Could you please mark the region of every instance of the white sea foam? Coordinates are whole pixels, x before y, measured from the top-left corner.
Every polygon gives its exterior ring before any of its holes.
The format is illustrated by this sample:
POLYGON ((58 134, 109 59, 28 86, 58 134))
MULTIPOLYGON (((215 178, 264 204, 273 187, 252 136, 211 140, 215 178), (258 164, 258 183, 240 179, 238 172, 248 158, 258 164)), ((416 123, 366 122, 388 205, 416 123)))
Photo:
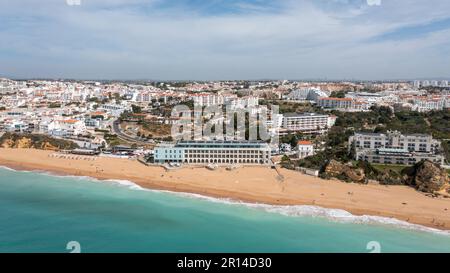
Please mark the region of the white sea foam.
POLYGON ((393 218, 376 216, 364 215, 360 216, 354 215, 347 211, 339 209, 331 209, 315 206, 273 206, 261 204, 247 204, 251 207, 262 209, 268 212, 277 213, 288 216, 301 217, 316 217, 325 218, 332 221, 342 223, 377 225, 385 225, 405 229, 435 233, 450 236, 450 231, 446 231, 410 223, 408 222, 393 218))
POLYGON ((0 169, 2 169, 13 172, 18 172, 18 171, 8 167, 4 166, 0 166, 0 169))
POLYGON ((107 182, 111 183, 125 187, 126 187, 133 190, 146 190, 146 189, 133 182, 126 180, 117 180, 112 179, 108 180, 101 181, 103 182, 107 182))
POLYGON ((289 206, 273 205, 253 203, 248 203, 225 198, 225 199, 203 196, 198 194, 182 193, 173 193, 180 196, 231 205, 239 205, 248 207, 254 209, 263 210, 270 213, 275 213, 292 217, 313 217, 324 218, 334 222, 355 224, 378 225, 392 226, 392 227, 425 232, 430 232, 442 235, 450 236, 450 231, 441 230, 411 223, 394 218, 376 216, 364 215, 360 216, 354 215, 347 211, 339 209, 330 209, 317 206, 301 205, 289 206))
MULTIPOLYGON (((334 222, 355 224, 378 225, 392 226, 392 227, 418 231, 427 232, 443 235, 450 236, 450 231, 446 231, 420 225, 414 224, 394 218, 376 216, 364 215, 360 216, 354 215, 347 211, 339 209, 330 209, 317 206, 301 205, 289 206, 273 205, 254 203, 249 203, 227 198, 218 198, 206 196, 200 194, 177 192, 162 190, 158 190, 146 189, 131 181, 125 180, 100 180, 95 178, 83 176, 66 176, 58 175, 47 172, 43 172, 35 171, 42 174, 57 177, 70 178, 80 180, 84 180, 96 182, 106 182, 133 190, 145 191, 168 194, 186 198, 237 206, 244 206, 253 209, 262 210, 269 213, 274 213, 292 217, 313 217, 324 218, 334 222)), ((28 171, 18 171, 1 165, 0 168, 10 171, 19 172, 30 172, 28 171)))

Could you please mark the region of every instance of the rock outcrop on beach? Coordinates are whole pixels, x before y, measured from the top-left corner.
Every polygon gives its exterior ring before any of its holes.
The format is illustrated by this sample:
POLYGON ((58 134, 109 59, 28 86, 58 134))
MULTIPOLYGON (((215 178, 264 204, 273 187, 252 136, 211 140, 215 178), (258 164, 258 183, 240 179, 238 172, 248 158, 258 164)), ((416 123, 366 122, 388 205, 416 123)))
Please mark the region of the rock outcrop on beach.
POLYGON ((406 185, 411 186, 422 192, 450 196, 450 180, 447 171, 431 161, 424 161, 410 167, 405 168, 401 173, 388 169, 384 170, 377 170, 373 168, 373 166, 366 162, 360 162, 355 166, 342 163, 336 160, 330 160, 323 173, 325 178, 336 178, 347 182, 360 183, 364 183, 369 179, 379 181, 380 184, 389 185, 406 185))
POLYGON ((43 135, 29 134, 5 133, 0 139, 0 148, 12 148, 29 149, 31 148, 45 150, 51 150, 55 151, 60 150, 68 150, 78 148, 78 145, 73 142, 64 140, 56 139, 43 135))
POLYGON ((409 180, 410 184, 414 186, 418 190, 423 192, 432 193, 448 193, 450 189, 450 183, 447 171, 441 168, 437 165, 429 161, 424 161, 415 165, 413 169, 409 180))
POLYGON ((366 176, 364 170, 360 168, 351 167, 351 166, 344 164, 335 160, 330 160, 330 161, 325 168, 325 175, 329 177, 332 177, 351 182, 358 183, 366 183, 366 176))

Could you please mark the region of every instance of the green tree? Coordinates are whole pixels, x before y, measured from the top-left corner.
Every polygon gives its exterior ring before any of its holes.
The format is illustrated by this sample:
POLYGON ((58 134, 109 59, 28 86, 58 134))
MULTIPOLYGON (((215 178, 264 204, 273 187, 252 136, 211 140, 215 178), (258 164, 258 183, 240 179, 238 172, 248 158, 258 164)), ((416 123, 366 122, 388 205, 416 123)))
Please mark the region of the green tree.
POLYGON ((330 96, 330 97, 335 98, 345 98, 346 92, 344 91, 333 91, 330 96))
POLYGON ((132 112, 135 114, 142 113, 142 109, 141 107, 136 105, 132 105, 132 112))

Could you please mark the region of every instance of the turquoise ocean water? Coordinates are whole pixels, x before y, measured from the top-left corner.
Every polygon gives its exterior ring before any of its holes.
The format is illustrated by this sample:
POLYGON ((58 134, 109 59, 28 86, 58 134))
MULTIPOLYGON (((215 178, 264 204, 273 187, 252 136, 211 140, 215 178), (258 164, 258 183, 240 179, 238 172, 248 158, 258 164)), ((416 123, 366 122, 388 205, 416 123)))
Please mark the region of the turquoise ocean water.
POLYGON ((390 220, 371 217, 355 217, 342 211, 321 209, 314 207, 277 207, 261 205, 248 205, 190 195, 144 190, 130 183, 122 182, 99 182, 91 178, 62 177, 34 172, 18 172, 0 167, 0 252, 70 252, 66 248, 68 242, 75 241, 81 245, 81 252, 285 252, 369 252, 366 245, 374 240, 381 248, 381 252, 450 252, 450 235, 390 220))

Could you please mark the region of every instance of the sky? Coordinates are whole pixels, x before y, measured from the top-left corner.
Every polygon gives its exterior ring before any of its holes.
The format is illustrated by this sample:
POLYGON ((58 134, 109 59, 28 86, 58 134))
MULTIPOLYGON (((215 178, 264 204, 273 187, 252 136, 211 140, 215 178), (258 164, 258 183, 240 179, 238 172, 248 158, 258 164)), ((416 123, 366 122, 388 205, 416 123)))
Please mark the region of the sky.
POLYGON ((444 0, 162 0, 0 0, 0 77, 21 78, 68 78, 72 79, 161 80, 303 79, 387 80, 391 79, 450 78, 450 1, 444 0))

